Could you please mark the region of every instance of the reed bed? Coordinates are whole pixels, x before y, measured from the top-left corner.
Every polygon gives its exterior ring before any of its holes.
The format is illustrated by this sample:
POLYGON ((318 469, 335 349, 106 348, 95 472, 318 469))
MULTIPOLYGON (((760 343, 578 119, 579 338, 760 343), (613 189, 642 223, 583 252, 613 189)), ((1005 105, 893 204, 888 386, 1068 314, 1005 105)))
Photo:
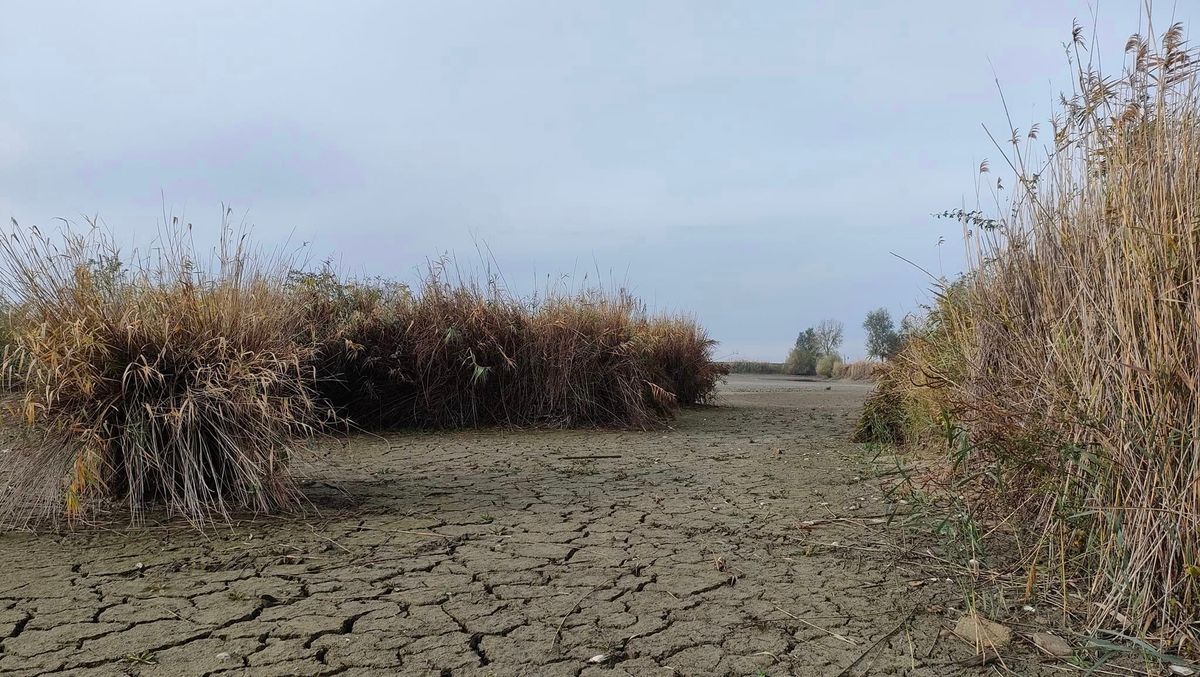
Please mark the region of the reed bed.
POLYGON ((635 348, 640 357, 647 381, 666 391, 680 404, 713 404, 718 381, 729 373, 725 367, 713 361, 712 356, 718 342, 709 338, 697 319, 686 316, 647 316, 643 307, 638 313, 635 348))
POLYGON ((10 301, 10 402, 14 419, 25 425, 29 438, 10 451, 4 467, 8 482, 0 501, 4 517, 18 521, 64 510, 70 518, 83 517, 100 505, 95 498, 124 499, 136 519, 147 505, 158 502, 200 524, 239 509, 267 510, 296 504, 299 497, 285 470, 296 449, 294 439, 311 437, 326 415, 310 386, 309 367, 315 346, 295 339, 301 335, 300 309, 283 289, 287 263, 247 249, 243 239, 224 238, 215 264, 201 260, 182 236, 164 240, 152 256, 127 264, 101 230, 93 228, 82 234, 69 233, 59 242, 35 230, 16 230, 0 244, 0 282, 10 301))
POLYGON ((589 292, 532 302, 463 279, 452 283, 438 266, 415 288, 384 280, 344 281, 327 269, 303 273, 288 257, 264 253, 227 229, 219 249, 208 259, 199 256, 182 228, 169 228, 149 257, 123 258, 110 237, 95 227, 50 238, 35 229, 17 229, 0 244, 0 281, 8 307, 5 411, 23 437, 5 461, 0 517, 9 524, 62 514, 75 521, 122 500, 136 522, 151 505, 161 505, 201 526, 240 510, 267 511, 300 506, 303 500, 287 470, 317 436, 359 429, 446 428, 490 425, 647 428, 659 425, 682 404, 708 402, 723 370, 712 361, 713 343, 690 317, 652 316, 630 295, 589 292))
POLYGON ((654 425, 678 405, 708 402, 723 371, 711 358, 714 344, 690 318, 649 315, 640 303, 624 293, 585 292, 533 302, 516 299, 496 286, 448 280, 444 267, 436 266, 417 289, 377 282, 343 282, 330 272, 298 276, 292 284, 310 309, 309 323, 325 344, 318 358, 318 388, 340 414, 361 427, 376 430, 409 427, 439 428, 483 425, 648 427, 654 425))
POLYGON ((886 423, 875 427, 893 437, 949 440, 960 474, 986 486, 976 505, 981 512, 1003 512, 1035 531, 1023 551, 1030 592, 1039 589, 1093 626, 1157 640, 1189 654, 1200 652, 1200 467, 1200 100, 1196 53, 1184 45, 1182 27, 1176 24, 1158 38, 1130 37, 1124 72, 1110 78, 1083 61, 1089 52, 1076 28, 1070 51, 1079 78, 1075 92, 1065 95, 1041 153, 1038 127, 999 143, 1014 174, 1008 199, 998 202, 994 218, 979 212, 948 212, 964 223, 972 271, 959 282, 943 285, 925 327, 912 334, 901 354, 887 365, 868 415, 886 423))
POLYGON ((873 360, 858 360, 849 363, 838 361, 832 365, 832 378, 855 381, 874 381, 883 363, 873 360))
POLYGON ((728 373, 747 374, 777 374, 781 375, 786 373, 785 364, 781 362, 777 363, 773 362, 761 361, 736 360, 721 363, 728 373))

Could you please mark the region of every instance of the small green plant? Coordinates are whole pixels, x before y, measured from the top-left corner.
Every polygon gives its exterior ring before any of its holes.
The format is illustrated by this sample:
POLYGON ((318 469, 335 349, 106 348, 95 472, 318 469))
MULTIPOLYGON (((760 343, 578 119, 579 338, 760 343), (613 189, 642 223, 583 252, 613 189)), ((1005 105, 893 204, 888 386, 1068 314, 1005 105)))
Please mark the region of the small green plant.
POLYGON ((158 665, 158 660, 156 654, 149 651, 144 651, 134 654, 126 654, 119 659, 121 662, 133 665, 158 665))

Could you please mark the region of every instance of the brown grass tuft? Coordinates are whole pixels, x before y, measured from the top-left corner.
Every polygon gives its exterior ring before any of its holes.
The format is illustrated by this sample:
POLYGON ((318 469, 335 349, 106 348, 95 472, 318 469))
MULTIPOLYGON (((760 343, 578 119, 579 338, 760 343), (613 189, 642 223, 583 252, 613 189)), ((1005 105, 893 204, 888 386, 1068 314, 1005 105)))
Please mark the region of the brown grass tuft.
POLYGON ((441 267, 435 267, 419 289, 375 283, 342 282, 329 272, 298 277, 293 284, 310 310, 310 323, 325 340, 318 355, 319 389, 350 421, 373 430, 415 426, 436 428, 487 425, 610 426, 643 427, 655 425, 679 404, 708 402, 723 371, 710 358, 714 344, 690 318, 649 317, 640 303, 623 293, 612 296, 590 292, 532 302, 519 301, 498 288, 448 282, 441 267))
POLYGON ((94 226, 82 233, 67 229, 59 239, 19 228, 0 243, 0 272, 9 320, 3 325, 8 411, 27 437, 8 457, 0 518, 13 523, 65 511, 70 519, 89 517, 111 499, 124 500, 136 522, 148 506, 158 503, 200 525, 245 509, 264 511, 297 505, 302 500, 287 472, 290 461, 316 434, 354 427, 375 429, 468 427, 490 425, 651 427, 659 424, 682 404, 709 402, 723 370, 711 360, 714 344, 690 318, 652 316, 629 295, 588 292, 528 303, 491 286, 449 281, 437 266, 417 289, 386 281, 344 282, 328 270, 297 272, 286 258, 264 256, 226 229, 215 259, 205 262, 192 247, 188 232, 174 224, 148 257, 123 259, 109 236, 94 226))
POLYGON ((872 381, 876 379, 877 374, 882 366, 881 362, 873 360, 859 360, 848 363, 836 363, 833 368, 832 377, 836 379, 842 379, 856 381, 872 381))
POLYGON ((182 230, 172 231, 148 259, 123 261, 109 236, 94 226, 85 233, 65 232, 60 242, 35 230, 17 230, 0 243, 0 279, 13 304, 11 327, 15 358, 9 362, 23 387, 15 394, 14 416, 24 424, 33 442, 16 446, 7 464, 10 482, 2 497, 4 514, 15 519, 54 512, 64 504, 68 517, 82 517, 98 506, 97 497, 115 497, 126 501, 135 519, 148 504, 159 503, 199 524, 241 508, 265 510, 297 503, 297 495, 285 471, 299 440, 312 435, 324 415, 307 384, 312 347, 295 337, 302 335, 299 310, 283 289, 285 267, 248 250, 226 230, 217 262, 211 268, 194 253, 182 230))

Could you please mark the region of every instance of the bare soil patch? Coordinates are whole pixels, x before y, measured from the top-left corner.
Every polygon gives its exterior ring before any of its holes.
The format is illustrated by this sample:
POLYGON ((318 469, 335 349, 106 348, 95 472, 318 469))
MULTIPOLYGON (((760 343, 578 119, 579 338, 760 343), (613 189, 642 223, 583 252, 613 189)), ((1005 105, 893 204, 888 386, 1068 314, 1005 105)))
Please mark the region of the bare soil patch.
MULTIPOLYGON (((965 598, 960 587, 921 562, 929 545, 888 516, 893 509, 869 474, 859 447, 845 442, 869 385, 736 375, 723 388, 721 408, 689 408, 669 429, 643 432, 490 430, 360 437, 330 455, 333 468, 305 486, 321 514, 252 520, 201 536, 182 524, 0 536, 0 670, 4 674, 281 675, 746 675, 979 674, 961 664, 973 652, 943 631, 953 627, 965 598)), ((1037 672, 1037 661, 1029 656, 1007 663, 1018 675, 1037 672)))

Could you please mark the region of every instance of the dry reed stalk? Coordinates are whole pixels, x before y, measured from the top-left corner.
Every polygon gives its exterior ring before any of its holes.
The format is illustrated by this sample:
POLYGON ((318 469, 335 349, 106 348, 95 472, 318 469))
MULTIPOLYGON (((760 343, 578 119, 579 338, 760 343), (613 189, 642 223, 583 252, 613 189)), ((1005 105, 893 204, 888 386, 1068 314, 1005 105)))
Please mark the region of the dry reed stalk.
POLYGON ((943 288, 928 325, 889 366, 888 384, 902 399, 904 425, 929 430, 943 423, 963 444, 964 473, 990 467, 991 490, 980 508, 1025 510, 1024 523, 1046 533, 1027 554, 1032 578, 1055 588, 1057 598, 1086 597, 1092 627, 1121 627, 1124 632, 1162 637, 1192 654, 1200 651, 1200 519, 1200 93, 1196 53, 1184 44, 1182 26, 1174 25, 1156 41, 1136 34, 1128 41, 1125 71, 1110 78, 1080 59, 1088 54, 1077 27, 1070 52, 1078 77, 1076 91, 1063 97, 1044 154, 1036 153, 1039 129, 1012 134, 998 145, 1013 173, 1008 199, 997 198, 997 219, 959 210, 948 214, 963 220, 973 271, 960 282, 943 288))
POLYGON ((714 344, 692 318, 650 316, 641 303, 626 294, 581 293, 533 302, 515 298, 496 286, 449 280, 444 266, 435 266, 418 289, 386 281, 344 282, 330 271, 298 272, 286 257, 268 257, 226 229, 216 259, 205 263, 193 248, 187 230, 173 222, 150 257, 123 259, 108 235, 94 225, 83 233, 67 229, 60 240, 19 228, 0 243, 0 285, 5 297, 5 384, 13 418, 26 428, 29 438, 8 457, 0 518, 12 523, 64 511, 71 519, 92 515, 106 499, 123 499, 137 521, 147 506, 158 503, 200 525, 242 509, 264 511, 296 505, 302 500, 287 472, 289 462, 316 434, 350 426, 376 429, 466 427, 488 425, 653 427, 680 405, 710 401, 723 369, 711 361, 714 344))
POLYGON ((419 289, 340 281, 328 271, 299 278, 294 285, 311 310, 310 323, 324 339, 317 366, 322 393, 353 423, 376 430, 416 426, 436 428, 502 424, 515 425, 648 427, 656 424, 679 404, 708 402, 723 371, 712 359, 714 344, 691 318, 650 317, 640 303, 627 295, 589 292, 531 302, 512 297, 497 286, 447 280, 444 267, 434 267, 419 289))
POLYGON ((170 230, 150 257, 123 261, 111 238, 94 225, 84 233, 65 231, 60 242, 33 229, 17 230, 0 242, 0 284, 12 304, 12 344, 18 358, 7 363, 22 386, 11 398, 14 417, 25 425, 31 440, 12 451, 7 464, 8 484, 2 498, 3 515, 11 521, 57 512, 64 505, 69 518, 83 517, 98 506, 97 498, 124 498, 136 521, 147 504, 160 503, 200 525, 235 509, 267 510, 296 504, 298 496, 285 470, 301 439, 311 436, 325 415, 308 386, 311 347, 296 338, 302 335, 298 309, 283 290, 286 262, 249 250, 226 228, 217 261, 207 264, 194 252, 184 228, 170 230))

